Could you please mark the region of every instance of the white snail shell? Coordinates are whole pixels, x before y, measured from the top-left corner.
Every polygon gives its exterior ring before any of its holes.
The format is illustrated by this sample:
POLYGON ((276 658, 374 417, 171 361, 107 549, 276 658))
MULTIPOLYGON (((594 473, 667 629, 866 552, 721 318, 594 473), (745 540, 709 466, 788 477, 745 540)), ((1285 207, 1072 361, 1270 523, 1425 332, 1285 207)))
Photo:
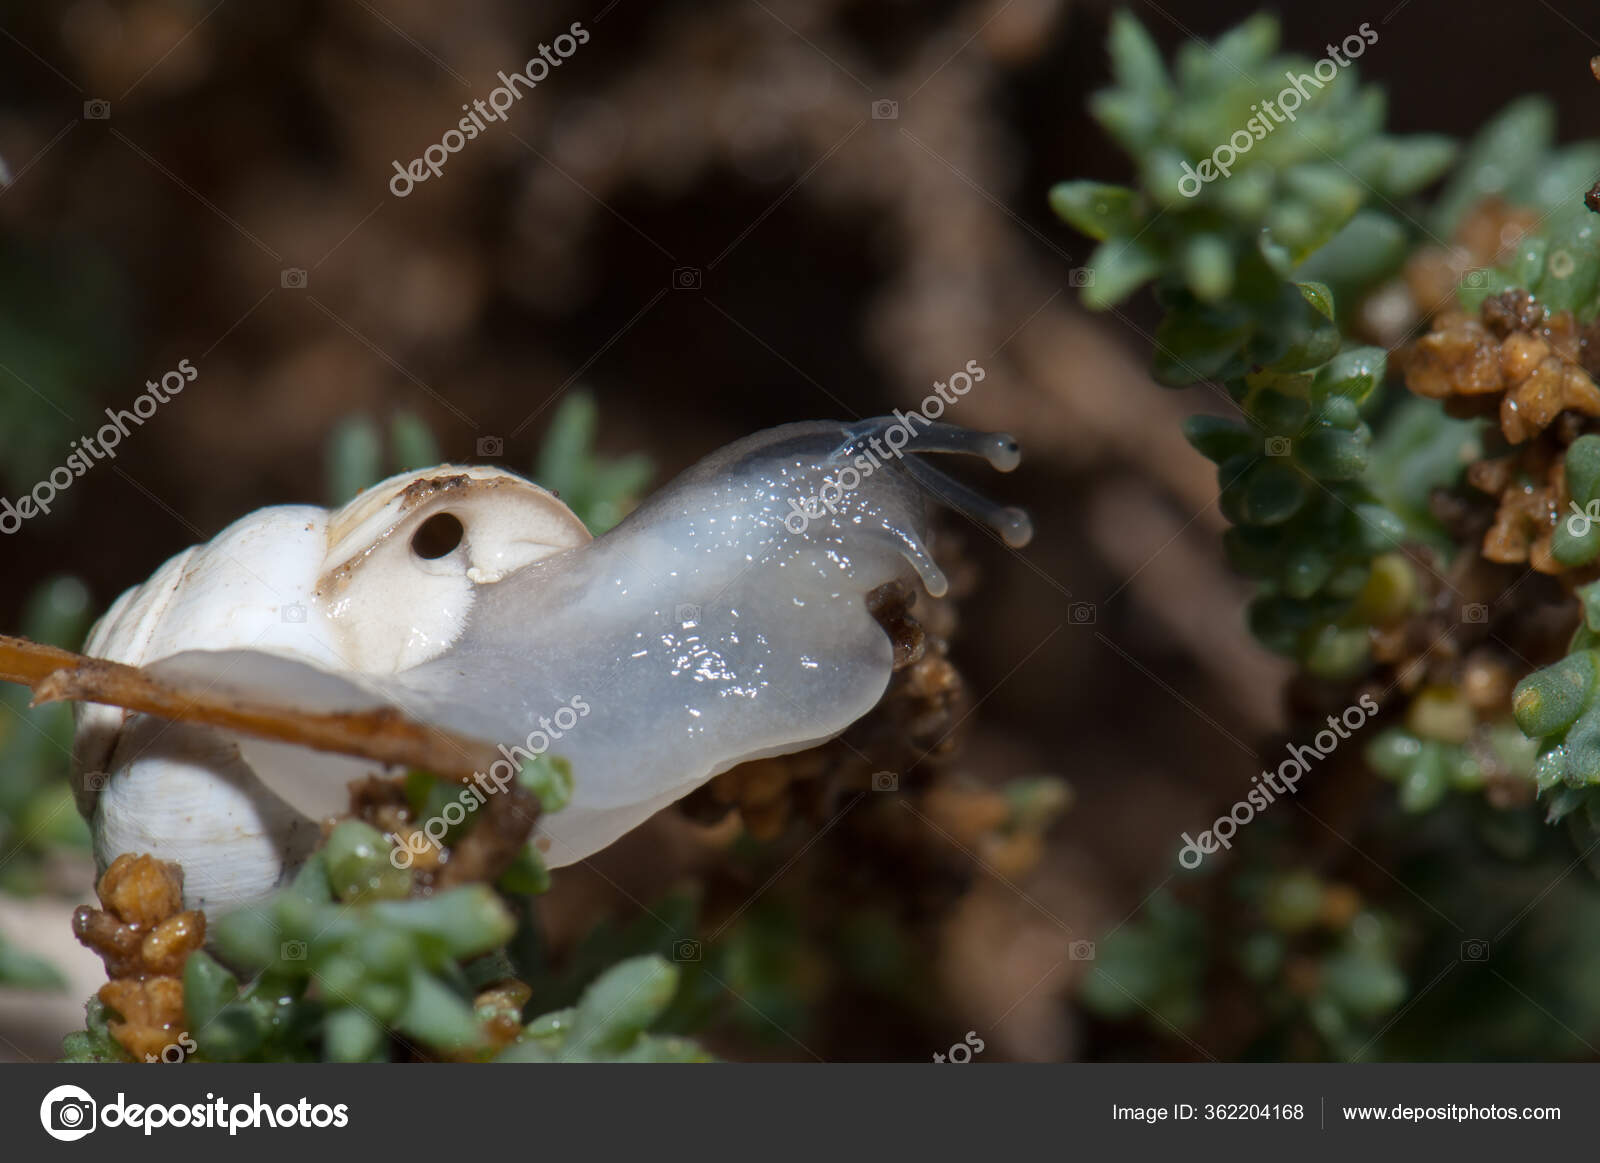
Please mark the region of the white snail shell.
MULTIPOLYGON (((1014 440, 900 416, 863 421, 790 424, 743 439, 700 461, 597 540, 555 496, 504 471, 443 466, 390 478, 335 513, 305 506, 262 510, 167 563, 147 583, 123 595, 90 636, 87 653, 200 679, 245 697, 311 710, 346 711, 388 704, 415 718, 498 746, 510 774, 521 756, 548 751, 571 762, 576 790, 566 809, 540 817, 537 840, 553 868, 585 858, 718 773, 747 760, 799 750, 839 734, 878 702, 892 674, 893 648, 865 603, 874 588, 916 574, 936 596, 946 585, 926 546, 928 493, 992 527, 1014 546, 1029 539, 1026 515, 991 503, 924 463, 920 453, 969 452, 1008 472, 1019 459, 1014 440)), ((213 907, 259 899, 294 871, 320 839, 319 821, 348 808, 347 782, 370 772, 374 764, 92 706, 81 711, 75 750, 81 807, 90 814, 100 863, 134 850, 182 863, 190 906, 213 907)))
MULTIPOLYGON (((278 506, 257 511, 168 561, 147 582, 124 593, 93 629, 84 650, 93 656, 138 666, 187 651, 241 648, 268 652, 335 672, 386 675, 435 657, 459 637, 478 591, 526 564, 591 539, 579 519, 551 493, 503 469, 445 466, 391 476, 335 511, 309 506, 278 506), (463 524, 460 547, 436 559, 420 557, 411 547, 419 529, 446 511, 463 524)), ((97 862, 103 867, 122 852, 146 852, 183 863, 189 903, 200 908, 259 898, 275 886, 320 843, 320 818, 346 808, 345 782, 372 769, 368 762, 283 747, 288 763, 306 769, 292 801, 263 784, 241 756, 241 741, 209 729, 173 723, 107 706, 80 706, 74 747, 79 805, 93 823, 97 862)))

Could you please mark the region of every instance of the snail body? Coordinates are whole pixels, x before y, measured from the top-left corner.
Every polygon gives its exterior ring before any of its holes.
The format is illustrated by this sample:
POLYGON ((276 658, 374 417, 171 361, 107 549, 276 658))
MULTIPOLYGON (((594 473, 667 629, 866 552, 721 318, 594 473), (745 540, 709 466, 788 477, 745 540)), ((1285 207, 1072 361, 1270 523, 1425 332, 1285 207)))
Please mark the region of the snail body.
MULTIPOLYGON (((720 772, 748 760, 800 750, 837 735, 878 702, 892 674, 893 647, 865 604, 874 588, 915 575, 936 595, 945 583, 925 544, 929 491, 1021 543, 1029 533, 1021 512, 992 505, 920 461, 920 452, 969 451, 1006 470, 1016 462, 1015 442, 927 422, 892 456, 878 441, 896 420, 790 424, 738 441, 691 467, 597 540, 552 494, 501 470, 441 466, 389 479, 335 513, 300 506, 261 510, 166 564, 146 583, 122 596, 91 635, 88 653, 158 669, 175 667, 258 697, 324 711, 392 705, 411 716, 499 746, 507 768, 544 750, 571 762, 575 787, 570 805, 539 820, 538 841, 551 867, 582 860, 720 772)), ((146 851, 184 865, 190 903, 201 907, 255 900, 288 877, 320 840, 320 820, 347 810, 347 781, 369 773, 374 764, 92 706, 81 713, 76 749, 81 807, 90 815, 102 864, 124 851, 146 851)))

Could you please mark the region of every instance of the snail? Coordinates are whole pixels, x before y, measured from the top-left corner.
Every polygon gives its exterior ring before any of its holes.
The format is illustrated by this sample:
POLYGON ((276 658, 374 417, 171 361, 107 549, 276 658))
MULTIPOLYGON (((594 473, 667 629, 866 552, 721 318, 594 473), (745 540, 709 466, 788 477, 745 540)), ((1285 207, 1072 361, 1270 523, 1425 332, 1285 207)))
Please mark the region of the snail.
MULTIPOLYGON (((575 790, 565 809, 539 817, 537 842, 551 868, 584 859, 717 774, 748 760, 802 750, 836 736, 875 705, 890 682, 894 647, 866 603, 875 588, 916 577, 936 597, 947 585, 927 546, 928 494, 988 526, 1015 547, 1032 536, 1026 514, 985 499, 923 460, 925 453, 971 453, 1008 472, 1021 457, 1011 436, 973 432, 912 414, 853 422, 794 422, 741 439, 693 465, 597 539, 553 493, 500 468, 443 465, 390 477, 336 511, 298 505, 262 509, 167 562, 147 581, 123 594, 92 630, 85 652, 308 711, 365 710, 379 705, 497 746, 511 773, 518 761, 546 750, 570 762, 575 790)), ((348 782, 371 773, 375 763, 90 704, 80 707, 74 746, 75 788, 102 868, 122 852, 145 852, 183 865, 187 906, 209 908, 252 902, 286 881, 321 841, 321 820, 348 811, 348 782)))

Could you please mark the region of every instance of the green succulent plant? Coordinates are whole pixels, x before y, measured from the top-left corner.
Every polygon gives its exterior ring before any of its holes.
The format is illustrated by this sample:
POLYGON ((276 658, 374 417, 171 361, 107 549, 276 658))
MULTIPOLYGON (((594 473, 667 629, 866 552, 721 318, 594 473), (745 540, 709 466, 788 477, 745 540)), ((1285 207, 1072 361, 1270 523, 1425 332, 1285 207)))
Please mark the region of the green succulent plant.
POLYGON ((1442 236, 1450 234, 1471 205, 1490 195, 1539 215, 1536 224, 1501 266, 1469 273, 1458 290, 1462 305, 1475 311, 1484 298, 1510 289, 1527 290, 1554 313, 1570 309, 1583 321, 1593 318, 1600 307, 1600 218, 1586 208, 1584 196, 1600 173, 1600 141, 1585 141, 1562 147, 1555 146, 1555 109, 1547 99, 1529 96, 1512 103, 1479 131, 1434 205, 1430 216, 1433 229, 1442 236))
MULTIPOLYGON (((67 776, 72 746, 72 713, 67 703, 30 707, 27 687, 0 683, 0 773, 0 848, 10 857, 0 864, 0 891, 31 896, 44 882, 43 865, 51 849, 88 850, 89 830, 74 806, 67 776)), ((64 576, 46 580, 31 593, 21 621, 25 637, 72 650, 80 646, 89 624, 90 606, 88 589, 76 578, 64 576)))
POLYGON ((709 1062, 715 1059, 692 1040, 678 1036, 647 1033, 650 1026, 661 1019, 678 990, 679 969, 655 954, 628 959, 608 969, 586 989, 576 1005, 547 1013, 528 1023, 518 1041, 498 1056, 500 1062, 709 1062))
POLYGON ((1360 411, 1385 375, 1385 355, 1380 348, 1356 347, 1334 357, 1312 371, 1264 370, 1227 385, 1242 412, 1243 421, 1202 415, 1190 418, 1184 429, 1192 445, 1218 465, 1221 510, 1234 525, 1224 540, 1231 564, 1264 584, 1249 613, 1251 628, 1269 648, 1298 657, 1318 673, 1343 674, 1360 666, 1366 656, 1364 627, 1345 618, 1369 585, 1372 560, 1397 545, 1406 527, 1359 482, 1369 466, 1371 432, 1360 411))
POLYGON ((534 480, 558 494, 596 536, 615 526, 632 507, 655 471, 650 458, 640 453, 613 458, 601 456, 593 448, 599 420, 598 406, 587 392, 573 392, 564 399, 551 422, 535 468, 534 480))
POLYGON ((1513 691, 1513 712, 1522 731, 1542 744, 1533 775, 1541 792, 1546 793, 1549 820, 1559 820, 1582 808, 1591 824, 1600 830, 1600 804, 1592 793, 1600 783, 1600 700, 1597 696, 1597 679, 1600 675, 1600 582, 1578 588, 1583 618, 1565 658, 1524 678, 1513 691))
POLYGON ((1296 290, 1297 268, 1333 243, 1321 266, 1339 274, 1345 289, 1372 283, 1399 266, 1411 233, 1402 218, 1372 207, 1357 223, 1356 213, 1375 199, 1387 207, 1425 187, 1451 164, 1455 145, 1441 136, 1397 138, 1382 133, 1385 103, 1381 90, 1359 86, 1351 65, 1324 82, 1306 58, 1276 54, 1280 29, 1274 17, 1259 14, 1209 45, 1185 44, 1169 72, 1152 40, 1134 16, 1120 12, 1113 16, 1109 45, 1115 85, 1092 99, 1092 115, 1134 160, 1137 188, 1074 180, 1053 187, 1050 204, 1062 218, 1100 243, 1088 261, 1084 303, 1094 309, 1110 308, 1152 279, 1166 314, 1157 334, 1156 377, 1169 385, 1235 377, 1298 352, 1302 366, 1313 366, 1338 350, 1339 330, 1296 290), (1292 92, 1297 104, 1278 118, 1271 98, 1292 92), (1225 151, 1234 158, 1214 172, 1225 151))
POLYGON ((390 843, 370 826, 349 819, 337 826, 326 847, 310 860, 292 885, 261 906, 241 909, 220 918, 211 929, 217 958, 201 952, 190 956, 184 975, 187 1017, 201 1056, 219 1061, 298 1056, 319 1041, 323 1058, 336 1061, 388 1060, 391 1034, 434 1053, 455 1056, 487 1050, 487 1037, 472 1007, 473 987, 488 983, 475 971, 486 966, 490 982, 503 970, 492 955, 509 941, 516 928, 512 914, 488 885, 470 885, 427 898, 407 899, 411 874, 398 872, 389 860, 390 843), (242 989, 232 969, 249 976, 242 989))
POLYGON ((388 474, 423 468, 439 463, 441 456, 432 432, 420 418, 409 412, 401 412, 392 417, 386 433, 369 415, 351 415, 339 423, 328 439, 325 450, 325 474, 330 505, 341 505, 388 474))
POLYGON ((1511 722, 1492 724, 1481 741, 1466 743, 1431 738, 1404 727, 1385 728, 1368 746, 1365 757, 1373 769, 1398 787, 1401 809, 1413 813, 1428 811, 1437 806, 1450 792, 1477 792, 1484 786, 1491 765, 1496 769, 1531 778, 1538 747, 1511 722), (1488 747, 1487 756, 1479 748, 1488 747))
POLYGON ((1169 72, 1148 35, 1131 15, 1114 16, 1109 44, 1116 86, 1093 99, 1094 116, 1133 158, 1138 187, 1067 181, 1051 190, 1051 204, 1065 220, 1101 242, 1087 265, 1085 305, 1108 309, 1151 280, 1164 315, 1155 335, 1154 375, 1164 384, 1221 381, 1236 409, 1231 417, 1195 416, 1186 427, 1190 442, 1218 465, 1222 512, 1235 525, 1226 542, 1231 563, 1263 584, 1249 615, 1250 626, 1267 647, 1297 658, 1315 673, 1334 677, 1358 672, 1367 661, 1367 620, 1379 606, 1413 590, 1397 561, 1370 592, 1373 560, 1396 547, 1409 528, 1367 485, 1373 436, 1364 416, 1376 405, 1387 371, 1385 351, 1346 344, 1335 296, 1363 294, 1396 269, 1411 246, 1412 228, 1388 209, 1441 175, 1454 156, 1454 145, 1441 137, 1395 138, 1382 133, 1384 102, 1379 90, 1360 86, 1348 65, 1323 82, 1304 58, 1277 54, 1278 26, 1270 16, 1254 17, 1209 46, 1186 45, 1169 72), (1269 117, 1272 95, 1282 93, 1287 116, 1269 117), (1233 156, 1225 174, 1214 168, 1224 145, 1233 156))
POLYGON ((1556 560, 1568 568, 1586 565, 1600 555, 1600 436, 1589 434, 1579 438, 1570 445, 1564 457, 1566 482, 1572 508, 1560 514, 1551 541, 1551 551, 1556 560))

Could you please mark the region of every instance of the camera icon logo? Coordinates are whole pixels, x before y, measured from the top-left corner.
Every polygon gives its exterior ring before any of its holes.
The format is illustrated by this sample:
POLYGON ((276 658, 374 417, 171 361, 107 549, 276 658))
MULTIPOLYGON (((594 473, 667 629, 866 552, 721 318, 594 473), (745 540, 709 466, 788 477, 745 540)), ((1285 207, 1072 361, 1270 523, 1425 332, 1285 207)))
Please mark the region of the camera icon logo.
POLYGON ((1073 941, 1069 946, 1069 959, 1075 961, 1095 961, 1096 949, 1095 943, 1087 940, 1073 941))
POLYGON ((308 272, 300 268, 286 268, 281 272, 280 279, 281 287, 285 289, 305 289, 308 285, 308 272))
POLYGON ((101 771, 86 772, 83 778, 83 786, 88 790, 99 791, 104 789, 109 781, 109 773, 101 771))
POLYGON ((1275 436, 1265 439, 1265 454, 1270 457, 1282 457, 1290 455, 1292 448, 1291 440, 1287 437, 1281 436, 1275 436))
POLYGON ((702 957, 702 944, 698 939, 684 938, 673 942, 673 960, 679 962, 699 962, 702 957))
POLYGON ((111 115, 111 105, 109 101, 102 99, 92 99, 84 101, 83 114, 85 120, 108 120, 111 115))
POLYGON ((1092 603, 1080 602, 1069 605, 1069 619, 1073 624, 1084 625, 1094 624, 1097 620, 1097 607, 1092 603))
POLYGON ((690 628, 698 626, 702 616, 702 607, 697 604, 686 604, 677 604, 674 611, 674 618, 681 627, 690 628))
POLYGON ((678 267, 672 272, 671 283, 672 289, 683 291, 702 289, 702 273, 698 268, 690 267, 678 267))
POLYGON ((874 792, 890 792, 898 790, 898 773, 884 770, 875 772, 871 778, 871 787, 874 792))
POLYGON ((284 623, 304 624, 307 619, 307 611, 305 605, 298 603, 288 603, 281 607, 281 618, 284 623))
POLYGON ((1093 286, 1095 282, 1095 272, 1092 268, 1084 267, 1077 267, 1068 272, 1068 285, 1077 288, 1093 286))
POLYGON ((1462 606, 1462 621, 1466 623, 1482 624, 1488 622, 1488 606, 1482 603, 1469 603, 1462 606))
POLYGON ((1461 943, 1460 961, 1465 962, 1488 962, 1490 953, 1490 942, 1482 939, 1472 939, 1461 943))
POLYGON ((1472 289, 1482 289, 1487 287, 1489 283, 1489 271, 1485 268, 1473 268, 1465 271, 1461 276, 1460 283, 1463 288, 1472 289))
POLYGON ((280 958, 285 961, 305 961, 307 954, 307 944, 304 940, 292 939, 282 943, 280 947, 280 958))
POLYGON ((890 99, 879 99, 872 102, 871 107, 871 117, 876 120, 889 120, 898 119, 899 113, 899 105, 897 101, 890 99))
POLYGON ((94 1131, 97 1125, 97 1103, 86 1091, 76 1085, 62 1084, 50 1090, 41 1102, 40 1117, 44 1130, 53 1138, 60 1141, 76 1141, 94 1131))
POLYGON ((496 458, 503 455, 504 444, 503 439, 497 436, 484 436, 478 438, 476 442, 476 455, 480 457, 487 457, 496 458))

